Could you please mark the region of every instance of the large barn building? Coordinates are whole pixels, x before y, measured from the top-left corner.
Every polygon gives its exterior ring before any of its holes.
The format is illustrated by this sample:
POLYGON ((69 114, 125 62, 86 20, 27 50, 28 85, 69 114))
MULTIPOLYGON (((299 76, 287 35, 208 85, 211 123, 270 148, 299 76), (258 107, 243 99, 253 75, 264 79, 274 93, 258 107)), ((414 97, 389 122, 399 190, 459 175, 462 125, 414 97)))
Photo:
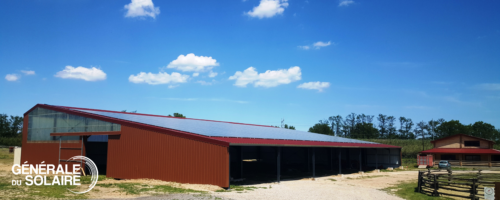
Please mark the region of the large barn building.
POLYGON ((244 178, 249 179, 271 179, 276 181, 299 174, 307 176, 313 176, 328 174, 340 174, 348 172, 368 170, 383 167, 398 167, 401 163, 401 147, 319 134, 260 125, 197 119, 184 118, 103 110, 37 104, 24 114, 24 121, 21 163, 36 164, 44 161, 48 164, 66 164, 68 158, 77 155, 87 156, 97 164, 100 174, 119 179, 129 179, 146 178, 185 183, 210 184, 228 188, 231 180, 244 178))

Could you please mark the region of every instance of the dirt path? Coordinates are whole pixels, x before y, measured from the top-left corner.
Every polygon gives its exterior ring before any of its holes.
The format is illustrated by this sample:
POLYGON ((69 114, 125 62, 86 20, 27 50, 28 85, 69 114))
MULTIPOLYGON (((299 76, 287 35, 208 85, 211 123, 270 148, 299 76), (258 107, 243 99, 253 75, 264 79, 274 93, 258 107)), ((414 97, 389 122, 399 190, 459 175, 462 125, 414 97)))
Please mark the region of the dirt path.
POLYGON ((254 191, 214 193, 213 196, 225 198, 246 200, 247 199, 280 199, 284 200, 301 199, 362 199, 380 199, 395 200, 400 198, 389 194, 378 189, 389 187, 397 184, 402 181, 409 181, 416 180, 418 173, 415 171, 406 171, 404 172, 389 172, 372 174, 358 175, 347 175, 341 178, 336 176, 318 178, 314 181, 310 180, 303 180, 283 181, 279 184, 266 184, 248 185, 256 187, 265 187, 269 189, 255 189, 254 191), (332 182, 332 179, 337 180, 332 182))

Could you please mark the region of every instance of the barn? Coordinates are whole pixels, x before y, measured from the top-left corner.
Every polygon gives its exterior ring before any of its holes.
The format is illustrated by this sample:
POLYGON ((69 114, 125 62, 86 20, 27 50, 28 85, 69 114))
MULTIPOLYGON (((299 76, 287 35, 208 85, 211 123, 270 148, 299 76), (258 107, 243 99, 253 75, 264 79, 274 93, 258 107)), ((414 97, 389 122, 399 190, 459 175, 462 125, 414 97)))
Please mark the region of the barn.
POLYGON ((21 163, 36 164, 43 162, 47 164, 66 164, 69 158, 76 155, 85 155, 95 162, 101 174, 118 179, 133 179, 144 178, 185 183, 210 184, 228 188, 231 181, 247 180, 279 182, 283 178, 310 177, 357 172, 384 167, 398 167, 401 163, 401 147, 281 128, 270 126, 188 118, 180 118, 165 116, 83 108, 37 104, 24 114, 24 120, 21 163))

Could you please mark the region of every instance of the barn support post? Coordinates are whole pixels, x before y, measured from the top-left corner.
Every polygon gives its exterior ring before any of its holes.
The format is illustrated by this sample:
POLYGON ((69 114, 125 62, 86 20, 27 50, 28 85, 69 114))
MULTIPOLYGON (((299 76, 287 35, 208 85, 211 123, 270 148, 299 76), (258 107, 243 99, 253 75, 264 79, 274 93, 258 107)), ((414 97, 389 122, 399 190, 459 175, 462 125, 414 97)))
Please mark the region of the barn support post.
POLYGON ((359 149, 359 166, 360 170, 358 171, 362 171, 362 159, 361 161, 362 158, 362 154, 361 156, 362 152, 362 149, 359 149))
POLYGON ((312 166, 313 164, 312 169, 313 167, 312 171, 313 169, 313 181, 315 178, 315 148, 312 148, 312 166))
POLYGON ((378 169, 378 149, 375 149, 376 153, 376 169, 378 169))
POLYGON ((333 148, 330 148, 330 166, 332 172, 333 170, 333 148))
POLYGON ((338 152, 339 162, 339 176, 341 173, 341 166, 342 168, 341 163, 341 150, 342 149, 338 148, 338 152))
POLYGON ((307 165, 308 169, 307 167, 308 171, 308 172, 312 171, 310 169, 311 162, 310 164, 310 148, 307 148, 307 165))
POLYGON ((240 146, 240 178, 243 178, 243 146, 240 146))
POLYGON ((281 165, 280 167, 281 163, 280 165, 281 159, 281 148, 279 147, 277 147, 277 182, 280 183, 280 175, 281 169, 280 171, 281 165))

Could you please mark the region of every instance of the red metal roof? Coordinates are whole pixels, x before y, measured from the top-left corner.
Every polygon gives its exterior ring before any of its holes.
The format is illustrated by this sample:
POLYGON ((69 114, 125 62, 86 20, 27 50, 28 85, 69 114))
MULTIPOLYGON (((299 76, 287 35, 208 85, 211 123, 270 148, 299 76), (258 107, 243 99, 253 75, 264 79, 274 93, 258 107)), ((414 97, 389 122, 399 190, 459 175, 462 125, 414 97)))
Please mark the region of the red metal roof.
POLYGON ((446 139, 453 137, 461 136, 465 136, 478 139, 488 141, 494 143, 492 144, 496 143, 494 141, 482 138, 468 135, 464 134, 457 134, 453 135, 442 138, 431 141, 431 143, 435 143, 434 142, 446 139))
POLYGON ((440 154, 447 153, 466 154, 496 154, 500 155, 500 151, 495 149, 483 149, 465 148, 435 148, 433 149, 422 151, 419 153, 430 154, 440 154))
POLYGON ((241 138, 219 137, 210 137, 218 140, 228 142, 232 145, 258 145, 281 146, 313 146, 336 147, 359 147, 382 148, 401 148, 401 147, 383 144, 358 143, 354 143, 332 142, 312 141, 292 140, 285 140, 267 139, 245 138, 241 138))

